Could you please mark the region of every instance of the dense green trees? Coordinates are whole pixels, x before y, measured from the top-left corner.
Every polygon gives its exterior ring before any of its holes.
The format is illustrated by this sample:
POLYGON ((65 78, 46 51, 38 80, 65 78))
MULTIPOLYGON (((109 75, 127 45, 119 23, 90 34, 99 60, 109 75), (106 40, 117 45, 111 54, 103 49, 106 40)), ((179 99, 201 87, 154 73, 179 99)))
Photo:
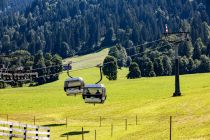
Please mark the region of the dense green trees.
POLYGON ((196 59, 200 59, 201 57, 201 56, 205 50, 206 47, 204 45, 201 39, 202 38, 198 38, 195 43, 194 47, 193 58, 196 59))
POLYGON ((133 79, 142 77, 141 76, 141 72, 137 63, 133 62, 133 64, 132 62, 129 68, 129 72, 127 76, 128 79, 133 79))
POLYGON ((155 71, 156 75, 161 76, 163 75, 164 69, 163 65, 162 58, 156 58, 154 61, 154 73, 155 71))
POLYGON ((103 69, 103 74, 110 80, 116 80, 117 78, 117 62, 116 58, 111 56, 107 56, 104 60, 103 64, 103 68, 102 71, 103 69))
POLYGON ((58 80, 59 74, 62 70, 63 66, 62 65, 62 59, 59 55, 55 54, 53 57, 51 54, 47 53, 44 58, 43 52, 39 51, 36 55, 35 53, 34 62, 34 63, 33 67, 38 74, 39 74, 39 78, 36 79, 35 82, 40 85, 41 84, 43 84, 47 82, 51 82, 57 80, 58 80))
POLYGON ((117 61, 117 64, 119 68, 124 67, 126 67, 128 62, 126 61, 129 61, 127 57, 127 53, 125 48, 124 47, 123 48, 121 44, 117 44, 117 45, 110 48, 109 55, 115 57, 117 61))
MULTIPOLYGON (((170 1, 162 0, 157 1, 153 0, 149 1, 145 0, 137 1, 123 1, 119 0, 113 1, 104 0, 98 1, 87 0, 89 1, 45 0, 35 0, 25 8, 22 6, 23 12, 8 12, 7 14, 1 13, 0 20, 0 30, 1 52, 6 54, 19 49, 23 49, 28 51, 33 55, 42 50, 44 54, 48 53, 56 54, 56 53, 63 57, 68 57, 77 54, 81 54, 93 52, 104 47, 112 47, 118 43, 127 48, 152 40, 159 38, 164 30, 165 23, 167 23, 171 31, 176 31, 180 30, 187 31, 191 31, 192 45, 196 42, 197 38, 201 37, 201 39, 206 47, 209 40, 210 29, 208 25, 209 23, 209 15, 208 8, 205 6, 208 1, 207 0, 187 1, 178 0, 172 4, 170 1), (177 16, 173 16, 175 12, 177 16), (194 6, 199 4, 199 7, 194 6)), ((181 55, 191 55, 192 49, 191 43, 181 50, 181 55)), ((134 48, 127 51, 128 55, 134 54, 138 51, 134 48)), ((27 0, 22 0, 24 4, 27 0)), ((19 8, 15 8, 14 9, 19 10, 19 8)))
MULTIPOLYGON (((42 52, 40 50, 36 55, 35 53, 34 62, 35 62, 33 68, 37 69, 37 73, 38 72, 40 76, 43 76, 47 73, 45 67, 46 67, 44 57, 42 52), (44 69, 39 69, 39 68, 43 68, 44 69)), ((40 84, 44 84, 46 81, 45 77, 40 77, 36 79, 36 82, 40 84)))
MULTIPOLYGON (((25 63, 14 60, 11 65, 22 65, 30 67, 47 66, 56 65, 53 61, 54 55, 57 54, 64 58, 72 56, 94 52, 105 47, 111 47, 109 55, 116 57, 116 63, 119 68, 131 65, 131 62, 136 62, 139 66, 142 76, 154 76, 171 75, 174 71, 174 48, 165 43, 161 44, 153 44, 142 46, 137 45, 160 38, 165 29, 165 24, 168 24, 169 31, 190 31, 190 41, 180 45, 180 63, 181 73, 209 72, 209 65, 208 61, 210 53, 210 24, 209 0, 203 0, 186 1, 182 0, 173 1, 165 0, 117 0, 113 1, 109 0, 91 0, 81 1, 59 0, 35 0, 20 12, 16 12, 20 9, 14 7, 17 11, 11 12, 8 11, 0 12, 0 54, 7 55, 18 50, 24 50, 29 52, 34 58, 27 59, 25 63), (36 55, 42 52, 41 56, 36 55), (204 66, 205 64, 205 69, 201 70, 204 66)), ((56 70, 48 69, 39 73, 46 74, 56 70)), ((11 63, 7 59, 0 60, 4 64, 11 63)), ((46 78, 42 81, 47 81, 46 78)))
POLYGON ((21 82, 15 81, 12 83, 7 83, 10 84, 12 86, 21 86, 25 83, 29 83, 29 82, 34 85, 39 85, 50 82, 58 80, 59 74, 62 70, 63 66, 62 65, 62 58, 58 55, 56 54, 52 56, 50 53, 46 53, 45 56, 44 56, 42 51, 38 51, 33 57, 28 51, 22 50, 17 50, 9 55, 9 56, 0 57, 0 62, 1 66, 0 68, 2 68, 2 65, 10 71, 12 71, 12 73, 17 73, 20 68, 23 73, 29 73, 31 72, 38 73, 38 78, 31 79, 34 81, 25 81, 21 82))

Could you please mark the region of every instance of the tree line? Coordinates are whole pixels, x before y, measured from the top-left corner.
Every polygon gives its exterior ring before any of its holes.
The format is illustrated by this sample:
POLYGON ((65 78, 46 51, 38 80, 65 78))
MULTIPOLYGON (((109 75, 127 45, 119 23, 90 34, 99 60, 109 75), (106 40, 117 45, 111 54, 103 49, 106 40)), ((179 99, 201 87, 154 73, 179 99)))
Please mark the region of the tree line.
POLYGON ((83 54, 90 53, 105 47, 110 47, 120 42, 124 47, 128 41, 132 41, 134 45, 140 44, 146 41, 150 41, 159 38, 164 30, 166 23, 170 27, 169 31, 177 31, 182 30, 191 32, 193 46, 199 36, 206 45, 207 45, 209 30, 208 23, 209 25, 209 3, 207 0, 187 1, 179 0, 174 2, 166 0, 132 0, 128 1, 122 0, 85 0, 79 1, 57 0, 33 0, 30 5, 26 6, 23 11, 12 12, 7 14, 2 14, 0 17, 0 53, 8 54, 16 50, 27 50, 33 55, 41 50, 44 54, 47 53, 58 54, 64 58, 72 56, 76 54, 83 54))
MULTIPOLYGON (((117 72, 118 68, 125 67, 129 67, 129 72, 127 76, 128 79, 131 79, 143 77, 168 76, 175 74, 175 49, 173 45, 169 45, 165 42, 155 44, 149 47, 142 46, 138 48, 134 46, 127 49, 118 44, 118 45, 111 48, 109 52, 109 56, 106 57, 104 61, 104 73, 109 80, 117 80, 117 72), (129 56, 130 48, 136 50, 134 54, 129 56)), ((181 43, 178 47, 180 48, 179 50, 180 58, 179 56, 180 64, 179 68, 180 70, 180 74, 188 74, 199 73, 210 72, 210 60, 209 55, 210 43, 206 47, 200 38, 198 38, 195 43, 195 46, 194 50, 191 41, 181 43)))
POLYGON ((21 87, 25 84, 30 84, 30 86, 34 86, 43 84, 51 82, 58 80, 59 76, 59 73, 62 72, 63 67, 62 64, 62 59, 59 55, 55 54, 56 55, 51 55, 50 53, 46 53, 45 56, 42 51, 37 52, 33 57, 28 51, 22 50, 18 50, 8 55, 10 56, 0 56, 0 62, 1 66, 0 69, 1 73, 8 73, 12 74, 19 73, 25 74, 23 73, 37 73, 38 75, 30 81, 24 81, 24 79, 21 80, 23 81, 14 80, 11 82, 6 81, 8 80, 2 81, 1 81, 5 79, 0 79, 0 87, 4 88, 8 86, 17 87, 21 87))
MULTIPOLYGON (((209 72, 210 36, 210 9, 210 2, 206 0, 187 1, 181 0, 174 1, 168 0, 91 0, 71 1, 67 0, 34 0, 21 11, 17 10, 16 12, 0 13, 0 53, 4 55, 8 55, 16 51, 24 50, 29 52, 33 56, 41 52, 44 56, 48 54, 54 55, 57 54, 64 58, 94 52, 103 48, 107 47, 111 48, 110 51, 115 52, 111 47, 116 46, 121 53, 111 56, 116 58, 116 62, 119 68, 132 65, 132 67, 138 65, 141 76, 157 76, 170 75, 174 73, 174 49, 170 46, 159 44, 149 45, 141 47, 132 47, 142 43, 160 38, 165 29, 165 24, 168 24, 169 32, 174 31, 189 31, 191 40, 186 43, 180 44, 180 50, 181 60, 180 69, 183 74, 188 73, 205 72, 209 72), (134 57, 128 57, 140 52, 141 54, 134 57), (126 58, 119 60, 118 58, 126 58), (135 62, 137 64, 131 64, 135 62)), ((41 61, 39 65, 44 65, 41 61)))

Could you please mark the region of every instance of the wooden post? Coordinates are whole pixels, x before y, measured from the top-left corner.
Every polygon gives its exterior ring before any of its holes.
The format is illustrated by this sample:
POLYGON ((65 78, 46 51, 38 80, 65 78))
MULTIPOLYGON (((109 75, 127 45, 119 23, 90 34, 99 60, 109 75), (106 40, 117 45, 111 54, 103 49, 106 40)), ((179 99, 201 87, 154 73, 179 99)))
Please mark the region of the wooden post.
POLYGON ((172 140, 172 116, 170 116, 170 140, 172 140))
POLYGON ((35 115, 33 121, 34 119, 34 125, 36 125, 36 118, 35 115))
POLYGON ((7 116, 7 123, 9 119, 8 113, 7 116))
POLYGON ((111 138, 113 135, 113 124, 111 124, 111 138))
POLYGON ((10 126, 10 131, 9 140, 12 140, 13 134, 12 135, 13 132, 12 127, 13 129, 13 125, 11 123, 10 126))
POLYGON ((84 140, 84 130, 82 126, 82 140, 84 140))
POLYGON ((36 140, 38 140, 38 128, 36 128, 36 140))
POLYGON ((127 130, 127 119, 125 119, 125 130, 127 130))
POLYGON ((67 135, 67 140, 69 140, 69 135, 67 135))
POLYGON ((102 126, 101 121, 102 123, 102 117, 100 115, 100 128, 102 126))
POLYGON ((96 138, 97 134, 95 129, 95 140, 96 140, 97 136, 96 138))
POLYGON ((138 125, 138 116, 136 114, 136 125, 138 125))
POLYGON ((28 139, 27 138, 27 126, 24 126, 24 140, 28 139))
POLYGON ((68 126, 68 118, 66 116, 66 129, 68 126))

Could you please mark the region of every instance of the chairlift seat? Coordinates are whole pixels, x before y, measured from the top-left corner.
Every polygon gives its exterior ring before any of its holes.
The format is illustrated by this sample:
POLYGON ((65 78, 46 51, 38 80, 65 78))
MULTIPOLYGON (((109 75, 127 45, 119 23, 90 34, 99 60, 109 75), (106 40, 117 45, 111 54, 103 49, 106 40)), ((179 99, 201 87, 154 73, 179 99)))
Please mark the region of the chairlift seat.
POLYGON ((83 89, 78 90, 80 89, 75 89, 71 88, 73 89, 66 89, 66 92, 67 96, 71 96, 79 94, 82 94, 83 90, 83 89))
POLYGON ((92 103, 96 104, 97 103, 102 103, 102 100, 98 98, 90 97, 92 98, 85 98, 85 103, 92 103))

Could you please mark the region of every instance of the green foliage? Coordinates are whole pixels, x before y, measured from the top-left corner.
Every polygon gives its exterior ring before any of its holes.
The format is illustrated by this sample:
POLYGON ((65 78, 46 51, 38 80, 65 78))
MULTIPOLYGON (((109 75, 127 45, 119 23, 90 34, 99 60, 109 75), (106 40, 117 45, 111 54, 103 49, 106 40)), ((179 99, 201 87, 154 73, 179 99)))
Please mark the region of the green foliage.
POLYGON ((157 75, 158 76, 162 76, 164 71, 163 62, 162 63, 162 58, 156 58, 154 62, 154 70, 157 75))
POLYGON ((103 72, 106 77, 110 80, 117 80, 117 62, 116 58, 115 58, 111 56, 107 56, 104 60, 103 65, 103 72))
POLYGON ((192 57, 193 51, 193 46, 191 41, 186 42, 182 43, 179 47, 179 55, 181 56, 185 56, 189 58, 192 57))
POLYGON ((127 57, 126 66, 129 67, 130 67, 130 66, 132 62, 132 58, 129 56, 127 57))
POLYGON ((200 59, 202 54, 205 52, 206 48, 206 47, 203 43, 201 39, 202 38, 198 38, 195 43, 193 57, 195 59, 200 59))
MULTIPOLYGON (((40 49, 44 53, 58 54, 64 58, 78 54, 82 54, 94 52, 105 47, 110 47, 119 43, 126 48, 159 38, 164 29, 165 24, 167 23, 171 31, 190 31, 193 45, 196 41, 196 39, 200 37, 204 43, 206 45, 209 40, 210 29, 209 28, 209 12, 208 8, 200 8, 200 5, 205 5, 209 4, 205 1, 182 1, 180 0, 173 3, 163 0, 157 1, 149 1, 144 0, 140 1, 121 1, 123 0, 109 1, 105 0, 95 1, 90 0, 86 1, 48 0, 43 1, 39 0, 22 0, 17 5, 10 2, 7 3, 13 7, 4 11, 0 15, 0 42, 1 53, 9 54, 11 52, 19 49, 28 51, 33 55, 37 53, 40 49), (198 5, 198 7, 194 9, 194 5, 198 5)), ((138 52, 136 47, 127 52, 129 56, 138 52)), ((0 9, 6 8, 6 0, 1 0, 0 9)), ((189 58, 190 54, 188 46, 187 45, 186 52, 181 52, 189 58)))
POLYGON ((115 33, 113 28, 109 28, 106 33, 105 36, 105 38, 103 42, 103 46, 109 47, 114 45, 113 44, 115 43, 116 38, 115 33))
MULTIPOLYGON (((121 47, 117 47, 116 53, 112 55, 116 58, 119 68, 128 66, 126 57, 137 54, 133 59, 137 59, 144 56, 148 58, 143 62, 142 60, 137 62, 142 72, 142 76, 159 76, 172 74, 171 70, 173 66, 174 48, 168 45, 164 46, 160 44, 154 44, 139 46, 137 45, 160 38, 164 29, 165 24, 168 24, 169 31, 189 31, 191 41, 181 44, 179 53, 183 57, 187 56, 188 62, 192 57, 195 62, 201 62, 201 55, 210 56, 210 50, 209 44, 210 40, 210 23, 209 1, 193 0, 194 1, 184 0, 180 0, 173 2, 164 0, 156 1, 149 1, 145 0, 137 1, 136 0, 130 1, 115 0, 115 1, 106 0, 94 1, 90 0, 86 1, 50 0, 36 0, 26 6, 23 3, 31 2, 33 0, 25 0, 21 3, 21 12, 17 12, 20 8, 11 8, 0 12, 0 53, 8 55, 18 50, 26 50, 33 56, 41 50, 44 56, 47 52, 53 55, 58 54, 64 58, 70 57, 76 55, 80 55, 97 51, 105 47, 111 47, 121 43, 121 47), (154 61, 165 56, 163 55, 168 55, 168 60, 164 62, 163 69, 168 72, 162 72, 161 62, 154 61), (170 61, 170 65, 166 64, 170 61), (125 52, 124 46, 127 50, 125 52), (149 63, 150 60, 153 64, 149 63)), ((15 58, 11 61, 3 60, 0 58, 5 63, 11 63, 12 67, 14 68, 23 64, 28 67, 33 66, 38 62, 32 58, 24 62, 15 58)), ((191 73, 200 72, 195 64, 192 70, 186 64, 182 66, 181 73, 191 73)), ((43 61, 45 62, 38 64, 49 66, 54 64, 48 59, 43 61)), ((0 4, 0 9, 5 7, 6 0, 2 0, 0 4)), ((48 74, 52 70, 46 70, 48 74)), ((8 2, 9 6, 12 3, 8 2)))
POLYGON ((134 79, 142 77, 141 76, 141 72, 137 63, 133 62, 133 64, 132 62, 129 68, 129 72, 127 76, 128 79, 134 79))
POLYGON ((119 51, 117 47, 118 46, 113 46, 115 47, 111 47, 108 54, 111 56, 115 57, 117 60, 119 57, 119 51))
POLYGON ((44 52, 40 51, 36 54, 35 55, 35 59, 34 57, 35 62, 33 68, 38 69, 35 71, 37 71, 39 76, 43 76, 38 78, 37 78, 35 82, 40 85, 45 83, 46 82, 46 78, 44 77, 46 73, 46 68, 45 70, 46 65, 45 64, 45 60, 43 54, 43 53, 44 52), (44 69, 39 69, 39 68, 43 68, 44 69))
POLYGON ((201 63, 199 67, 199 72, 210 72, 210 61, 209 57, 208 57, 204 55, 202 55, 201 58, 201 63))
MULTIPOLYGON (((190 70, 188 69, 189 68, 188 65, 189 65, 189 61, 188 58, 185 56, 180 58, 180 60, 179 60, 179 70, 181 74, 186 74, 186 73, 189 73, 190 70)), ((191 64, 191 65, 193 65, 191 64)), ((191 67, 192 67, 192 66, 191 67)))
POLYGON ((70 51, 70 47, 68 43, 66 42, 62 42, 61 47, 58 53, 62 55, 61 56, 64 58, 68 58, 67 57, 71 56, 70 51))
POLYGON ((172 74, 172 65, 171 61, 168 56, 164 56, 162 62, 163 62, 163 66, 164 70, 163 75, 164 75, 168 76, 172 74))
POLYGON ((154 71, 154 69, 153 62, 151 61, 149 61, 147 65, 148 74, 146 74, 150 77, 155 77, 156 75, 154 71))
POLYGON ((53 71, 56 73, 62 72, 62 58, 58 55, 57 54, 53 56, 52 61, 52 65, 57 66, 53 68, 55 69, 53 71))
POLYGON ((119 68, 124 67, 128 66, 127 65, 127 53, 124 47, 121 46, 123 45, 118 44, 115 46, 110 48, 109 55, 115 57, 117 59, 117 63, 119 68))
POLYGON ((210 41, 207 45, 207 56, 209 56, 210 58, 210 41))
POLYGON ((144 77, 152 77, 156 76, 155 72, 154 71, 154 67, 153 62, 150 60, 151 59, 146 56, 144 56, 140 58, 139 57, 134 60, 134 62, 136 62, 138 64, 141 71, 141 75, 144 77))

